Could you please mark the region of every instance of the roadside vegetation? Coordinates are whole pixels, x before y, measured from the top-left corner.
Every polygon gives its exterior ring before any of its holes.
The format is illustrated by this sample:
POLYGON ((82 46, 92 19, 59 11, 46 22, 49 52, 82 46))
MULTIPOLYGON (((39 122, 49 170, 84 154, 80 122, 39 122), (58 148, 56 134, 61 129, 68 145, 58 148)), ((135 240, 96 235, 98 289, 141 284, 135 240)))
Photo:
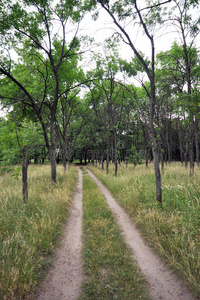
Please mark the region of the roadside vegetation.
POLYGON ((199 187, 200 177, 200 169, 196 169, 194 175, 190 176, 189 171, 183 167, 180 163, 172 163, 169 165, 165 166, 162 175, 163 204, 161 204, 155 201, 155 179, 153 165, 149 165, 148 169, 144 164, 135 166, 122 164, 119 166, 117 178, 114 175, 114 165, 110 165, 108 174, 101 169, 91 165, 88 167, 104 184, 108 188, 119 203, 129 214, 139 228, 150 245, 160 254, 165 258, 167 263, 181 276, 193 291, 200 297, 200 191, 199 187))
POLYGON ((28 203, 24 204, 22 198, 22 187, 20 167, 0 168, 0 186, 2 187, 0 193, 0 291, 0 299, 27 299, 31 298, 31 293, 38 279, 42 277, 45 269, 48 265, 51 259, 52 250, 58 240, 57 238, 67 218, 70 205, 77 178, 77 169, 72 166, 64 175, 62 166, 58 166, 58 173, 57 184, 51 182, 49 176, 50 170, 50 166, 46 165, 30 165, 28 169, 28 178, 29 196, 28 203))
POLYGON ((84 262, 85 281, 83 285, 83 290, 80 299, 90 300, 99 299, 151 299, 147 292, 146 283, 137 266, 132 260, 130 251, 124 242, 117 224, 116 223, 112 213, 109 208, 104 197, 97 186, 89 176, 87 176, 87 172, 83 170, 83 208, 84 212, 83 219, 83 226, 84 232, 83 236, 84 242, 83 256, 84 262))

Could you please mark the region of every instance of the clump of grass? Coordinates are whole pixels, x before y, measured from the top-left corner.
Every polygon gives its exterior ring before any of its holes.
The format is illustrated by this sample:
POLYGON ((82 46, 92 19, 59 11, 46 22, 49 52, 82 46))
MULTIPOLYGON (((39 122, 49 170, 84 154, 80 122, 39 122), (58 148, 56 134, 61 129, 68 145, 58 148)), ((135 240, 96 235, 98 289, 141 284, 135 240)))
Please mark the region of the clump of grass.
POLYGON ((84 215, 83 219, 84 227, 84 247, 83 251, 84 259, 85 281, 83 285, 83 291, 80 299, 84 300, 105 299, 150 299, 146 287, 146 283, 137 266, 131 259, 130 252, 123 240, 119 229, 108 206, 104 197, 96 185, 89 176, 83 176, 83 203, 84 215))
POLYGON ((107 187, 112 193, 121 206, 123 206, 134 220, 148 241, 185 280, 199 297, 200 295, 200 195, 199 185, 200 177, 200 170, 196 169, 193 177, 189 176, 189 170, 187 170, 178 163, 173 163, 170 165, 166 166, 162 174, 163 202, 162 207, 155 199, 155 182, 153 165, 150 165, 148 169, 143 165, 134 167, 130 164, 127 169, 123 163, 118 170, 118 177, 114 178, 114 166, 110 165, 110 172, 108 175, 100 169, 91 166, 89 167, 94 173, 107 187))
POLYGON ((9 173, 18 168, 19 167, 10 166, 6 166, 8 165, 2 166, 0 164, 0 176, 5 175, 3 174, 9 173))
POLYGON ((88 173, 86 169, 82 167, 80 167, 81 170, 83 175, 88 175, 88 173))
POLYGON ((29 298, 37 281, 42 275, 46 266, 49 261, 49 257, 55 245, 57 236, 60 232, 68 214, 70 204, 77 177, 77 173, 75 168, 71 167, 64 176, 62 166, 58 167, 58 181, 56 185, 52 183, 50 177, 50 166, 47 165, 43 166, 29 166, 28 174, 29 180, 28 179, 29 196, 28 203, 24 204, 22 198, 22 187, 21 178, 13 177, 11 172, 0 177, 0 184, 3 188, 0 192, 0 287, 0 299, 21 299, 24 297, 29 298))

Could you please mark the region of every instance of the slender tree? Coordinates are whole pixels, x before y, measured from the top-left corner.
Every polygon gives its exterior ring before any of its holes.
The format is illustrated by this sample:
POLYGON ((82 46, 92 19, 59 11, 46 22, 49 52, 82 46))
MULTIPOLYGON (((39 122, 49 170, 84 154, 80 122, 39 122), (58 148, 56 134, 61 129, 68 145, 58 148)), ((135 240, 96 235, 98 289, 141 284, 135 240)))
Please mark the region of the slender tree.
POLYGON ((60 89, 60 82, 62 66, 67 63, 71 56, 77 55, 76 51, 78 42, 77 36, 79 25, 82 15, 79 2, 63 1, 56 2, 39 0, 21 1, 8 3, 7 0, 2 4, 4 11, 0 26, 1 52, 2 54, 0 62, 0 74, 7 78, 16 85, 19 93, 21 93, 21 97, 17 97, 23 104, 31 106, 38 118, 44 131, 45 142, 48 150, 51 163, 51 179, 56 182, 56 163, 55 154, 56 150, 55 137, 55 133, 56 113, 60 96, 64 91, 60 89), (32 81, 37 75, 34 73, 39 73, 43 84, 42 91, 42 97, 38 100, 37 95, 29 87, 28 80, 21 80, 17 73, 14 74, 11 56, 9 49, 13 47, 15 49, 20 48, 17 54, 24 58, 24 53, 29 56, 32 61, 32 81), (43 108, 45 106, 49 109, 50 128, 50 140, 49 140, 43 117, 43 108), (73 30, 66 31, 67 26, 73 30))
POLYGON ((161 3, 160 1, 155 4, 151 4, 144 7, 141 7, 137 0, 133 1, 126 1, 126 6, 124 5, 124 1, 115 1, 111 4, 110 2, 100 0, 96 2, 101 5, 101 6, 108 14, 111 18, 117 29, 116 34, 118 34, 121 38, 131 49, 139 61, 142 67, 148 78, 150 85, 149 91, 146 89, 149 97, 150 103, 148 119, 147 123, 148 132, 151 142, 154 159, 154 166, 156 182, 156 200, 162 203, 162 197, 161 178, 159 164, 159 157, 158 146, 155 138, 154 131, 154 123, 156 104, 156 97, 155 74, 155 51, 154 34, 153 34, 156 24, 160 19, 160 10, 162 5, 171 2, 171 0, 161 3), (150 56, 150 61, 145 60, 144 57, 138 49, 135 43, 135 38, 129 29, 123 25, 126 20, 130 22, 130 17, 132 17, 132 21, 134 21, 135 27, 138 23, 140 27, 141 26, 149 44, 150 56))

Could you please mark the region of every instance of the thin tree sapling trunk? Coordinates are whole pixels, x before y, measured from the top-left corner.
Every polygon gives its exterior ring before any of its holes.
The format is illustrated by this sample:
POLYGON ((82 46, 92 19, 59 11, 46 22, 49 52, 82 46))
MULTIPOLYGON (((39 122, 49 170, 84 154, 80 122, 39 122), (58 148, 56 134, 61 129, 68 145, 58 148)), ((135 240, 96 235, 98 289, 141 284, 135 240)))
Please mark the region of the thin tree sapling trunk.
POLYGON ((23 189, 22 187, 23 197, 23 202, 26 203, 27 203, 28 199, 28 180, 27 171, 28 167, 27 150, 27 144, 22 150, 22 181, 23 189))
POLYGON ((49 151, 50 160, 51 166, 51 180, 54 182, 56 182, 56 176, 57 178, 56 169, 56 154, 55 137, 55 132, 54 127, 55 119, 54 114, 52 114, 50 124, 50 131, 51 145, 49 151))
POLYGON ((198 168, 199 166, 199 150, 198 135, 198 119, 195 119, 195 140, 196 154, 196 161, 198 168))

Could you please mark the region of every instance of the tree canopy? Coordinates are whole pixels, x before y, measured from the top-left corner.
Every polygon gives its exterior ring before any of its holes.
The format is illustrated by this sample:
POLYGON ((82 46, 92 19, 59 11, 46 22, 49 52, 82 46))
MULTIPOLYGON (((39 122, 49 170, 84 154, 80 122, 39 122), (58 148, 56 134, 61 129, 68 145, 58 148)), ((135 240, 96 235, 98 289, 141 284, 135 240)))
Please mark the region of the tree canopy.
POLYGON ((156 1, 79 1, 17 0, 19 1, 1 1, 0 32, 0 104, 10 110, 6 118, 1 118, 0 157, 2 163, 20 163, 22 147, 27 144, 29 150, 29 161, 44 162, 45 158, 51 162, 51 179, 56 182, 56 162, 62 161, 64 167, 76 158, 82 160, 90 159, 92 163, 100 161, 103 169, 106 160, 106 169, 109 173, 109 161, 115 162, 115 173, 117 177, 117 167, 122 160, 136 163, 153 161, 156 181, 156 200, 162 202, 162 193, 160 163, 179 160, 187 166, 190 162, 191 176, 194 172, 194 160, 199 164, 199 120, 200 92, 199 77, 200 71, 198 38, 200 22, 198 1, 178 1, 174 0, 156 1), (88 15, 98 24, 99 15, 104 13, 109 23, 110 37, 99 48, 93 39, 82 36, 81 25, 88 15), (158 52, 159 40, 165 36, 173 41, 168 47, 158 52), (121 52, 123 43, 126 47, 126 54, 121 52), (141 45, 140 39, 144 41, 141 45))

